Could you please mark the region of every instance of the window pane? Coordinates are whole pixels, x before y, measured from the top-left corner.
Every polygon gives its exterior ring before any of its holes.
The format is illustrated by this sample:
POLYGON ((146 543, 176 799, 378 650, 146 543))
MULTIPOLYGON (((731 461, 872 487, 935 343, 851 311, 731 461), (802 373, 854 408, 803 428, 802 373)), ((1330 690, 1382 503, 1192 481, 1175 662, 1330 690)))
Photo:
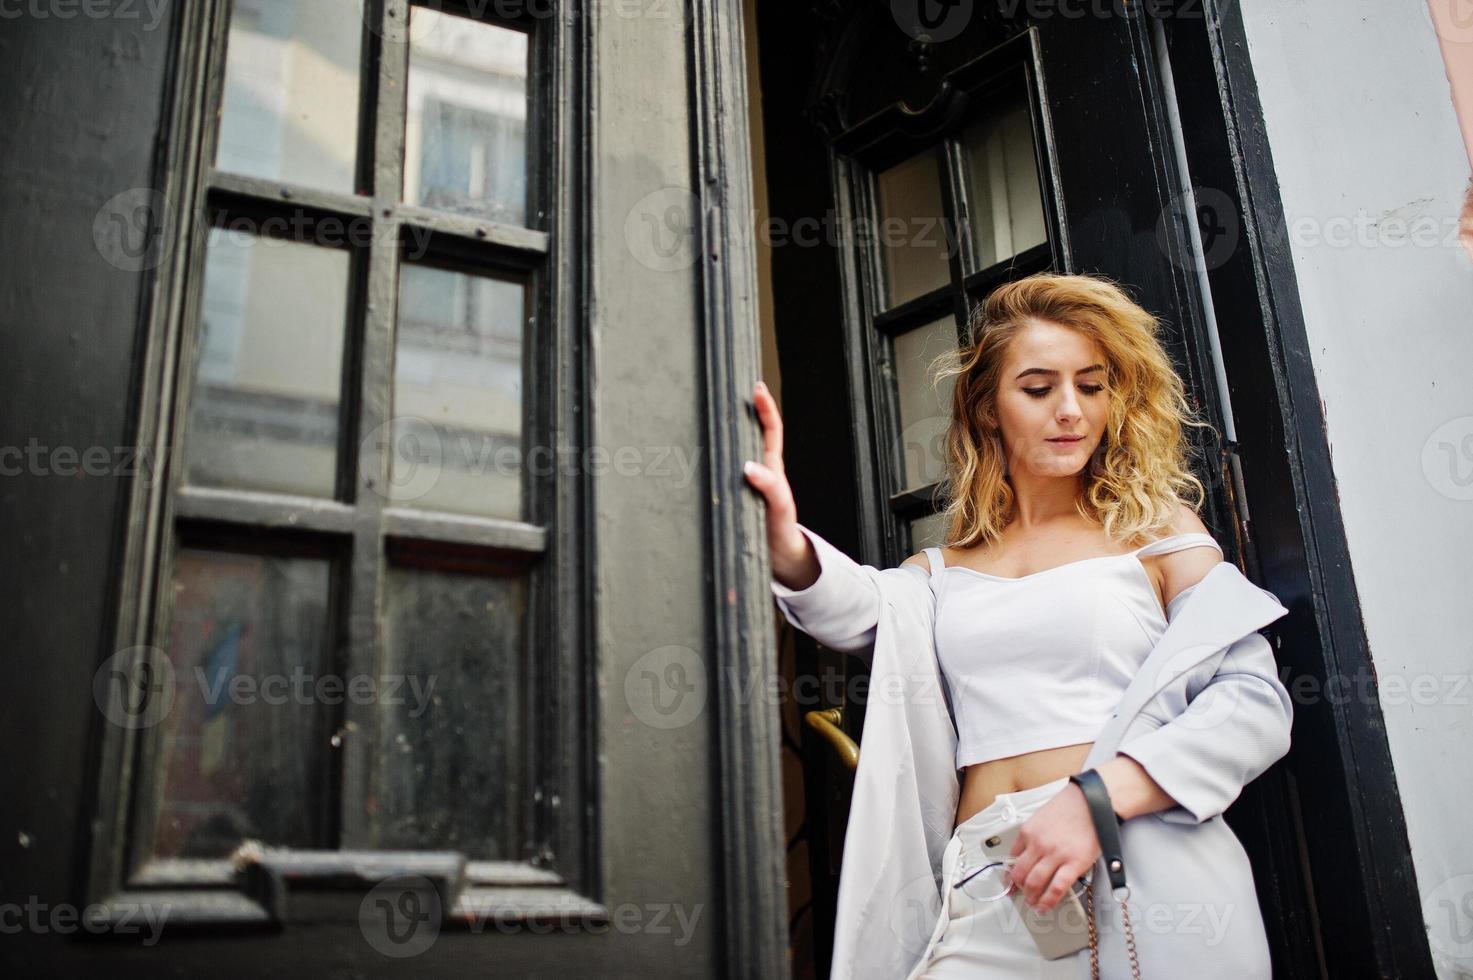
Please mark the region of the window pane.
POLYGON ((933 390, 930 361, 958 345, 953 318, 946 317, 897 336, 894 341, 895 370, 901 429, 900 446, 904 464, 905 490, 922 487, 940 480, 944 474, 944 435, 951 416, 951 396, 956 378, 949 376, 933 390))
POLYGON ((409 506, 513 519, 522 519, 522 350, 526 287, 520 282, 464 274, 419 264, 402 266, 395 378, 391 501, 409 506))
POLYGON ((885 308, 891 308, 949 283, 948 249, 938 165, 938 151, 934 148, 876 175, 878 223, 877 232, 885 280, 885 308))
POLYGON ((225 171, 348 193, 353 193, 358 131, 360 60, 363 27, 362 0, 234 0, 227 45, 225 86, 216 166, 225 171))
POLYGON ((910 527, 912 542, 912 551, 918 551, 927 547, 942 547, 945 543, 944 538, 946 529, 944 514, 938 513, 910 521, 910 527))
POLYGON ((1048 240, 1029 110, 1021 96, 1014 106, 972 125, 964 132, 963 139, 968 172, 970 221, 973 237, 976 269, 983 269, 1048 240))
POLYGON ((331 847, 333 815, 330 748, 335 706, 313 696, 319 679, 331 672, 328 607, 330 569, 327 560, 247 555, 181 548, 174 571, 170 644, 166 651, 173 669, 175 696, 160 725, 155 770, 158 802, 153 821, 153 857, 225 857, 245 838, 256 838, 271 846, 331 847))
POLYGON ((379 744, 372 847, 453 849, 479 860, 522 860, 522 788, 526 783, 526 711, 524 706, 526 586, 522 577, 500 577, 391 566, 386 585, 385 675, 404 692, 396 704, 385 698, 379 707, 379 744))
POLYGON ((334 492, 349 260, 347 252, 214 228, 209 237, 198 357, 185 437, 186 480, 193 484, 329 496, 334 492))
POLYGON ((406 125, 404 195, 407 202, 519 225, 526 224, 526 129, 528 109, 528 35, 515 30, 413 5, 406 125))

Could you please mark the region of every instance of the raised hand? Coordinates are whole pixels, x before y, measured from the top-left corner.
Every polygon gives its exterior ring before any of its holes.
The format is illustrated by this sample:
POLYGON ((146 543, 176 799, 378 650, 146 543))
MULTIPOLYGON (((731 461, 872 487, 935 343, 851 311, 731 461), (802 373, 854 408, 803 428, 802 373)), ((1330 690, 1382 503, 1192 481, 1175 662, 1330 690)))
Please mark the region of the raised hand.
POLYGON ((798 527, 795 501, 785 473, 783 458, 783 424, 774 399, 764 383, 757 381, 754 390, 754 402, 763 432, 763 458, 761 462, 745 461, 744 470, 747 481, 762 494, 766 507, 767 536, 774 578, 783 585, 795 589, 806 588, 819 578, 820 567, 811 543, 798 527))

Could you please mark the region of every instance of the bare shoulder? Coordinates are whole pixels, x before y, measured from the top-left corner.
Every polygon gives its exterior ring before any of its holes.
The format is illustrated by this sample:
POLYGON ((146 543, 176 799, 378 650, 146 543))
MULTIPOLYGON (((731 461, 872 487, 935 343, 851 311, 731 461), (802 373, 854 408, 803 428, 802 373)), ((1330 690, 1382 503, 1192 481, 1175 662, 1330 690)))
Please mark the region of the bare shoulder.
POLYGON ((901 565, 913 565, 929 572, 929 561, 924 552, 918 552, 905 560, 901 565))
POLYGON ((1174 518, 1172 529, 1172 534, 1197 533, 1210 534, 1207 528, 1195 512, 1184 503, 1179 503, 1177 512, 1174 518))
MULTIPOLYGON (((1154 556, 1155 573, 1161 588, 1163 601, 1168 603, 1184 590, 1197 583, 1224 559, 1217 550, 1204 544, 1160 555, 1154 556)), ((1209 531, 1196 513, 1184 504, 1180 504, 1172 525, 1171 534, 1197 533, 1210 535, 1209 531)))

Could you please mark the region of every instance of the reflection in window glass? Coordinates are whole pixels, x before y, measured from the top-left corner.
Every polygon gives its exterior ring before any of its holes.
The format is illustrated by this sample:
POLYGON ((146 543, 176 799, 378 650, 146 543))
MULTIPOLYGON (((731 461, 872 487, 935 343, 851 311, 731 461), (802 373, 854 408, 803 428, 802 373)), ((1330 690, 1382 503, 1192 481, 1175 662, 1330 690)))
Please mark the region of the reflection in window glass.
POLYGON ((944 438, 951 416, 951 398, 955 377, 950 375, 934 388, 930 366, 933 359, 957 346, 957 337, 953 319, 949 316, 898 335, 894 341, 895 372, 901 429, 900 446, 904 469, 905 489, 916 489, 939 481, 944 475, 944 438))
POLYGON ((940 184, 938 151, 934 148, 877 174, 876 181, 878 223, 874 233, 879 245, 885 281, 885 308, 891 308, 950 283, 948 257, 950 252, 940 184))
POLYGON ((419 264, 402 266, 396 355, 390 499, 401 505, 518 520, 522 518, 523 327, 525 320, 525 286, 520 282, 470 275, 419 264))
POLYGON ((976 269, 983 269, 1048 240, 1036 161, 1030 114, 1026 102, 1021 100, 1008 109, 984 119, 968 128, 962 137, 968 169, 970 221, 973 238, 976 269))
POLYGON ((151 850, 153 857, 223 858, 247 837, 275 846, 324 847, 334 844, 330 760, 335 707, 312 695, 318 680, 331 673, 328 604, 330 570, 327 560, 249 555, 183 548, 175 564, 168 656, 175 686, 174 700, 159 726, 154 772, 157 787, 151 850))
POLYGON ((228 39, 223 103, 216 167, 226 171, 346 193, 353 193, 358 131, 360 61, 363 24, 362 0, 233 0, 228 39))
POLYGON ((404 199, 409 203, 488 218, 505 224, 526 224, 526 130, 528 107, 528 35, 519 31, 413 5, 405 147, 404 199))
POLYGON ((349 264, 348 252, 214 228, 209 235, 197 364, 185 435, 186 479, 191 484, 325 496, 334 494, 349 264))
POLYGON ((525 659, 526 585, 522 577, 494 577, 409 567, 391 567, 386 585, 386 674, 402 679, 403 697, 380 705, 372 847, 457 850, 476 860, 522 860, 522 787, 526 784, 525 659))

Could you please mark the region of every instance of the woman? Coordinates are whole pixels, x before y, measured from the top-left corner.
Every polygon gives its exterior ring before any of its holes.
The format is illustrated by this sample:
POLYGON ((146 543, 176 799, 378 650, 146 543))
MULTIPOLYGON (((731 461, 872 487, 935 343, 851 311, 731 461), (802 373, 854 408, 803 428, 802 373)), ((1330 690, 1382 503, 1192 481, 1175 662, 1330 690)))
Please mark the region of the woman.
MULTIPOLYGON (((957 731, 955 767, 964 773, 943 875, 941 919, 910 977, 1083 977, 1086 951, 1047 960, 1010 894, 1044 916, 1055 913, 1077 879, 1089 879, 1102 850, 1084 793, 1068 776, 1079 773, 1107 716, 1192 590, 1223 562, 1220 549, 1182 495, 1202 501, 1204 490, 1189 468, 1182 426, 1195 424, 1180 381, 1159 342, 1157 321, 1103 277, 1040 274, 998 288, 977 311, 964 346, 945 357, 938 377, 955 375, 947 448, 945 493, 948 547, 926 549, 903 562, 925 578, 934 596, 934 641, 957 731), (977 842, 1017 829, 1005 861, 961 878, 977 842)), ((1131 828, 1149 813, 1185 826, 1212 820, 1242 786, 1288 750, 1289 699, 1274 675, 1266 642, 1254 634, 1231 649, 1254 669, 1231 671, 1250 680, 1235 692, 1235 727, 1197 735, 1248 733, 1223 746, 1181 733, 1142 736, 1093 768, 1103 781, 1129 856, 1131 828)), ((754 400, 764 429, 764 463, 747 463, 747 479, 765 497, 775 596, 788 619, 838 649, 861 650, 874 641, 881 603, 848 559, 800 523, 782 465, 782 424, 770 394, 759 381, 754 400)), ((1242 850, 1223 824, 1206 850, 1236 864, 1239 882, 1222 912, 1249 905, 1234 937, 1255 949, 1234 967, 1268 975, 1266 941, 1242 850)), ((1199 976, 1212 973, 1178 941, 1170 964, 1199 976)), ((1285 612, 1267 592, 1267 622, 1285 612)), ((1125 964, 1106 964, 1107 975, 1129 976, 1125 964)), ((1201 941, 1203 957, 1213 956, 1211 934, 1201 941)))

